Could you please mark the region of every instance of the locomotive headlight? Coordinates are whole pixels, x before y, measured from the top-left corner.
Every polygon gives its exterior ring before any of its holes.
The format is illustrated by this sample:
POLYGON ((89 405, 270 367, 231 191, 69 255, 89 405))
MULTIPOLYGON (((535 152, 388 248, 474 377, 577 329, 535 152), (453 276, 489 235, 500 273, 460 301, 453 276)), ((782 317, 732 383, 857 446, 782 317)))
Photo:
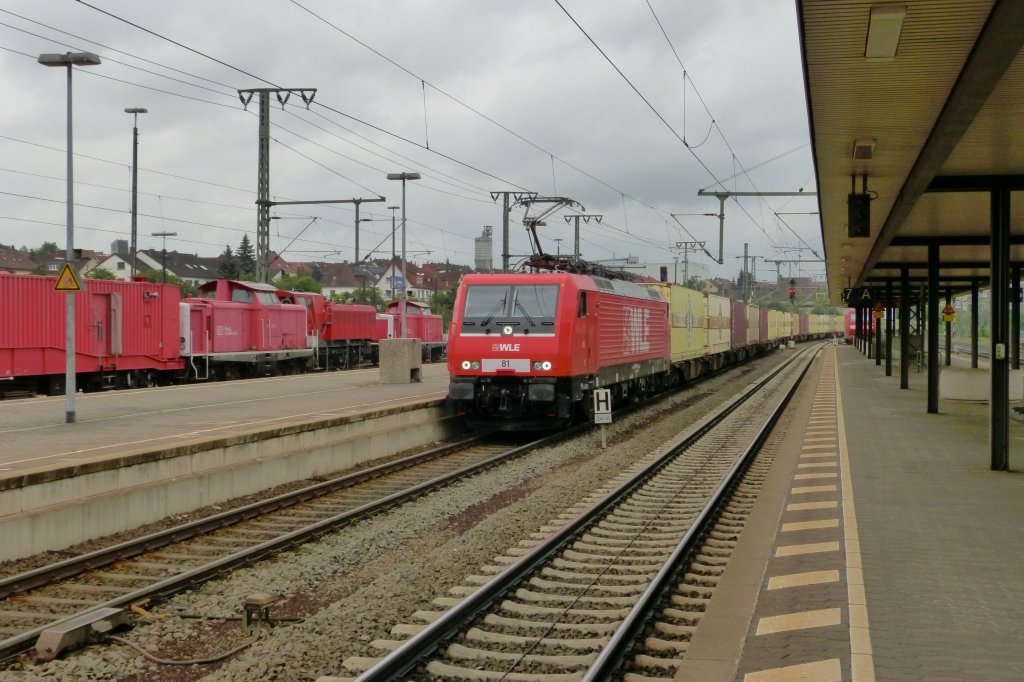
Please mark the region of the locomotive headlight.
POLYGON ((480 366, 479 361, 475 361, 463 360, 460 367, 464 370, 479 370, 480 366))
POLYGON ((533 361, 533 369, 536 371, 548 371, 552 369, 552 363, 549 361, 533 361))

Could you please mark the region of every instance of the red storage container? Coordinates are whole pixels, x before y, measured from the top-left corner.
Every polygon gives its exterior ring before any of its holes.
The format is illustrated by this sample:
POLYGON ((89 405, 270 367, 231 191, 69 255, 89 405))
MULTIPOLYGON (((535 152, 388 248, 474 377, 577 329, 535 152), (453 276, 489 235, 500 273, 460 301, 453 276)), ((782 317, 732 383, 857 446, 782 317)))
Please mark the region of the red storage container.
POLYGON ((733 349, 745 347, 747 344, 747 306, 743 301, 731 300, 732 318, 731 345, 733 349))
POLYGON ((377 325, 377 312, 375 306, 355 304, 328 303, 325 324, 322 334, 322 339, 326 341, 353 340, 375 340, 379 339, 377 325))
POLYGON ((766 343, 770 340, 769 325, 769 308, 758 307, 759 329, 758 341, 761 343, 766 343))
MULTIPOLYGON (((178 369, 183 366, 179 353, 179 289, 175 286, 145 282, 81 279, 82 291, 73 294, 75 303, 75 352, 76 373, 84 373, 119 370, 178 369)), ((66 303, 69 293, 54 290, 57 278, 26 275, 0 274, 0 377, 21 377, 65 374, 66 368, 66 303)))

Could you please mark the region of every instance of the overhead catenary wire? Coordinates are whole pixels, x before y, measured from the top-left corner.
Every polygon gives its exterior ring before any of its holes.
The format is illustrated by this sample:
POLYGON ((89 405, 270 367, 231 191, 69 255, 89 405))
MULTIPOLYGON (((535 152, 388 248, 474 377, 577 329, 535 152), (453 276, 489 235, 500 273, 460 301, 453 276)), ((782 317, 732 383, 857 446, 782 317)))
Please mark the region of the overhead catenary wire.
MULTIPOLYGON (((639 200, 632 196, 627 193, 616 190, 622 197, 628 196, 635 201, 640 205, 645 206, 654 210, 664 213, 664 211, 651 205, 650 203, 639 200)), ((429 85, 435 90, 441 92, 447 97, 448 95, 442 91, 440 89, 436 88, 425 80, 421 79, 420 85, 425 97, 425 86, 429 85)), ((431 152, 434 152, 434 150, 428 148, 431 146, 428 138, 425 145, 419 145, 420 147, 425 149, 431 152)), ((625 211, 625 205, 624 208, 625 218, 627 222, 626 234, 630 233, 629 232, 629 228, 628 223, 630 216, 625 211)), ((358 119, 353 117, 348 117, 361 124, 366 125, 366 121, 362 121, 358 119)), ((328 107, 326 110, 332 110, 339 114, 343 116, 347 116, 345 113, 339 112, 328 107)), ((203 52, 192 50, 197 54, 201 54, 206 57, 209 57, 209 55, 205 55, 203 52)), ((169 41, 175 44, 180 45, 187 48, 188 47, 183 45, 183 44, 176 41, 169 41)), ((400 136, 395 137, 401 141, 410 142, 400 136)), ((220 60, 214 59, 216 61, 227 66, 231 66, 228 64, 220 60)), ((86 2, 81 3, 86 6, 95 8, 94 6, 86 2)), ((313 113, 317 116, 322 116, 319 110, 313 113)), ((318 107, 322 105, 322 102, 315 103, 318 107)), ((244 73, 249 73, 245 71, 240 69, 239 68, 239 72, 244 73)), ((612 188, 611 186, 606 183, 602 183, 607 187, 612 188)), ((558 158, 556 155, 552 154, 551 157, 554 158, 558 158)), ((339 124, 332 121, 332 125, 337 125, 339 124)), ((316 161, 314 159, 310 159, 315 163, 320 164, 316 161)), ((297 3, 292 3, 300 7, 302 6, 297 3)), ((593 179, 597 180, 593 176, 587 176, 593 179)), ((99 10, 104 12, 104 13, 109 15, 109 13, 102 10, 99 10)), ((260 79, 264 82, 269 82, 264 79, 260 79)), ((571 164, 565 164, 570 166, 576 168, 571 164)), ((425 125, 425 133, 428 131, 425 125)), ((468 197, 458 197, 465 199, 468 197)), ((280 138, 275 138, 279 141, 280 141, 280 138)), ((426 114, 425 116, 425 124, 426 122, 426 114)), ((378 127, 374 129, 380 130, 378 127)), ((489 177, 496 177, 493 175, 489 177)), ((253 74, 247 74, 251 76, 253 74)), ((622 204, 625 204, 624 200, 622 204)), ((158 34, 153 33, 157 36, 158 34)), ((131 23, 130 21, 126 23, 131 23)), ((174 94, 173 92, 169 94, 174 94)), ((446 158, 451 158, 450 156, 446 158)), ((471 170, 473 168, 470 166, 471 170)), ((506 180, 502 182, 507 182, 506 180)), ((457 194, 453 196, 458 196, 457 194)), ((425 107, 426 110, 426 104, 425 107)))

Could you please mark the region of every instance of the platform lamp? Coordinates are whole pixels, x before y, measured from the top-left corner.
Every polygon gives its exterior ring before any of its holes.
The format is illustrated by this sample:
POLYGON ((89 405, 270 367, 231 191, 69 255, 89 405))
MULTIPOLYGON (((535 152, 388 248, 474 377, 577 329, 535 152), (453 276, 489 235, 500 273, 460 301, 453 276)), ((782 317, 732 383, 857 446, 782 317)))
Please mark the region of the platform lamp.
POLYGON ((137 193, 138 149, 138 137, 137 116, 148 112, 147 108, 135 107, 124 108, 124 112, 133 115, 133 150, 132 173, 131 218, 130 268, 130 277, 135 275, 137 247, 137 193))
MULTIPOLYGON (((39 56, 38 63, 52 67, 66 67, 67 71, 67 193, 66 260, 69 266, 74 262, 74 251, 73 228, 74 221, 73 178, 72 66, 87 66, 98 65, 102 62, 97 55, 87 52, 68 52, 62 54, 46 53, 39 56)), ((66 296, 66 363, 65 382, 66 404, 66 423, 76 422, 75 408, 76 378, 75 326, 74 291, 67 291, 66 296)))
POLYGON ((168 232, 157 232, 151 233, 153 236, 162 238, 162 283, 166 283, 166 237, 171 236, 176 236, 178 232, 170 231, 168 232))
POLYGON ((401 180, 402 184, 402 201, 401 205, 402 213, 402 234, 401 265, 402 287, 400 322, 400 338, 405 338, 406 334, 406 304, 407 300, 406 261, 406 200, 405 188, 407 180, 420 180, 421 174, 414 172, 404 172, 400 173, 391 173, 387 174, 387 179, 392 180, 401 180))

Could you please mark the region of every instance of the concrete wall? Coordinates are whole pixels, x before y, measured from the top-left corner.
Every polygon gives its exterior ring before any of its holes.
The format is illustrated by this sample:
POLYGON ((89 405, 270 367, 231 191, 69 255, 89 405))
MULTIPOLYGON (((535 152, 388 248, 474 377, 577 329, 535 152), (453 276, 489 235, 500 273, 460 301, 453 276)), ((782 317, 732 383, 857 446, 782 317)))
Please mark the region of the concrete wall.
POLYGON ((16 559, 48 550, 58 550, 89 539, 131 529, 172 516, 258 492, 282 484, 342 471, 363 463, 454 435, 455 422, 444 416, 440 400, 427 406, 410 406, 385 410, 374 414, 333 418, 320 422, 278 427, 261 432, 156 450, 59 469, 36 471, 4 484, 0 496, 0 560, 16 559))
MULTIPOLYGON (((987 368, 967 368, 948 366, 940 367, 939 394, 942 399, 989 402, 991 397, 991 371, 987 368)), ((1009 379, 1008 392, 1010 401, 1019 401, 1024 399, 1024 370, 1009 370, 1009 379)))

